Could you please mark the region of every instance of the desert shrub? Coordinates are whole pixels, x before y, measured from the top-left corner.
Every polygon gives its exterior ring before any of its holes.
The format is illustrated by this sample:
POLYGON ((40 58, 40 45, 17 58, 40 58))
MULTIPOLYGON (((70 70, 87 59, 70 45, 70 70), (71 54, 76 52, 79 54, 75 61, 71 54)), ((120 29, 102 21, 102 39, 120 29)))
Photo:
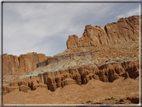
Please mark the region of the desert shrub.
POLYGON ((90 100, 86 101, 86 103, 93 103, 91 102, 93 101, 90 100))
POLYGON ((111 100, 117 100, 113 97, 111 97, 111 100))

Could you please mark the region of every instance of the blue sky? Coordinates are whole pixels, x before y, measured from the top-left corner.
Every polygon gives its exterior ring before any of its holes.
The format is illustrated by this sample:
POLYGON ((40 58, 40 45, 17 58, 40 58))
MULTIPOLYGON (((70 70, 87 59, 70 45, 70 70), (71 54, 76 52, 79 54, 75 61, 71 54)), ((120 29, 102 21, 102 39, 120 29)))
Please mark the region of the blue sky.
POLYGON ((46 56, 51 56, 62 52, 67 49, 66 44, 68 37, 70 35, 76 34, 79 37, 81 37, 83 33, 85 26, 90 24, 93 26, 97 26, 101 25, 103 26, 108 23, 115 22, 120 18, 122 17, 126 17, 134 15, 139 15, 140 13, 140 4, 138 3, 4 3, 3 6, 3 53, 6 53, 16 55, 25 54, 29 52, 34 52, 46 54, 46 56))

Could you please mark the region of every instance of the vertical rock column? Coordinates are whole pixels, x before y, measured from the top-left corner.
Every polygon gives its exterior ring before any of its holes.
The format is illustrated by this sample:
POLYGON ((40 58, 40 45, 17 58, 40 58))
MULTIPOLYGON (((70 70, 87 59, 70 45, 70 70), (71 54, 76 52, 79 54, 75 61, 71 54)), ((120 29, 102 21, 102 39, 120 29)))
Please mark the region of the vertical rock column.
POLYGON ((58 73, 57 71, 57 75, 55 76, 55 80, 57 84, 57 87, 61 87, 61 82, 62 76, 59 71, 58 73))
POLYGON ((69 69, 69 73, 72 74, 73 78, 73 79, 77 81, 77 84, 81 85, 82 84, 81 77, 80 73, 78 73, 78 69, 69 69))
POLYGON ((49 88, 49 90, 54 91, 56 90, 57 86, 56 85, 55 78, 51 76, 48 76, 47 80, 47 84, 49 88))
POLYGON ((38 76, 42 82, 43 84, 47 84, 47 88, 49 88, 48 85, 48 73, 46 72, 42 74, 38 74, 38 76))
POLYGON ((3 66, 3 74, 13 74, 18 72, 19 63, 18 58, 17 56, 11 55, 3 54, 2 59, 3 57, 3 64, 2 62, 3 66))
POLYGON ((81 79, 83 84, 86 84, 87 83, 86 76, 90 73, 92 73, 90 71, 85 68, 80 67, 79 69, 78 67, 78 70, 81 75, 81 79))
POLYGON ((38 76, 41 80, 44 85, 44 81, 43 74, 38 74, 38 76))
POLYGON ((43 74, 43 78, 44 84, 47 84, 48 73, 46 72, 44 73, 43 74))

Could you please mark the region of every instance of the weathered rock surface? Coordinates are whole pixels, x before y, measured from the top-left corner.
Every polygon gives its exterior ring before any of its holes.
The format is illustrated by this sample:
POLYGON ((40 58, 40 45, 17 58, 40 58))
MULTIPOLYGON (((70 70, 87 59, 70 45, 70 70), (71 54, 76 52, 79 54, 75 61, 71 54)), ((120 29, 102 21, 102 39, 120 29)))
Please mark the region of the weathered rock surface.
POLYGON ((96 80, 100 80, 104 82, 112 82, 117 79, 124 77, 125 79, 128 78, 132 78, 134 79, 138 77, 139 75, 139 60, 135 61, 131 61, 127 66, 122 67, 122 64, 123 62, 119 64, 114 63, 106 65, 107 66, 102 69, 101 70, 95 67, 96 68, 89 66, 83 66, 73 69, 73 68, 71 69, 59 71, 57 73, 53 73, 51 72, 39 74, 38 76, 34 77, 19 79, 16 80, 12 82, 7 86, 3 86, 3 93, 5 94, 15 90, 15 89, 19 89, 19 91, 27 92, 29 90, 35 90, 39 87, 45 88, 51 90, 51 91, 55 91, 58 88, 63 87, 67 85, 74 84, 82 85, 83 84, 87 84, 90 80, 94 79, 96 80))
POLYGON ((39 87, 47 89, 47 84, 40 83, 42 82, 40 78, 38 77, 32 77, 29 79, 30 78, 25 78, 21 80, 22 79, 17 79, 13 81, 9 84, 7 86, 3 86, 3 93, 4 95, 11 92, 15 90, 18 90, 26 93, 31 90, 35 90, 39 87))
POLYGON ((81 38, 77 38, 79 37, 76 35, 70 35, 68 39, 66 44, 68 49, 80 47, 95 46, 100 45, 113 44, 122 43, 128 41, 134 41, 139 39, 139 16, 133 16, 126 18, 122 18, 120 19, 116 22, 106 24, 105 27, 101 26, 95 26, 87 25, 86 24, 85 29, 81 38))
POLYGON ((24 72, 22 73, 30 72, 36 69, 37 67, 37 65, 38 63, 43 61, 47 59, 49 57, 47 57, 43 54, 38 54, 34 52, 33 53, 23 54, 18 57, 19 56, 11 55, 3 54, 3 75, 6 74, 13 74, 20 73, 24 72))
POLYGON ((31 90, 30 87, 23 85, 22 84, 19 88, 19 91, 28 92, 28 90, 31 90))
POLYGON ((63 87, 67 85, 76 84, 77 82, 73 79, 69 78, 65 78, 67 79, 63 80, 61 84, 62 84, 62 88, 63 87))
POLYGON ((56 86, 55 78, 51 76, 50 75, 47 79, 47 82, 49 90, 54 91, 55 91, 57 87, 56 86))
POLYGON ((19 66, 19 61, 17 56, 11 55, 3 54, 3 74, 13 74, 18 72, 19 66))
POLYGON ((127 73, 128 72, 130 78, 134 78, 134 79, 139 76, 139 61, 133 61, 135 62, 130 62, 130 63, 126 68, 127 73))
POLYGON ((8 89, 8 93, 12 92, 12 91, 20 89, 19 88, 19 86, 11 86, 7 87, 8 89))

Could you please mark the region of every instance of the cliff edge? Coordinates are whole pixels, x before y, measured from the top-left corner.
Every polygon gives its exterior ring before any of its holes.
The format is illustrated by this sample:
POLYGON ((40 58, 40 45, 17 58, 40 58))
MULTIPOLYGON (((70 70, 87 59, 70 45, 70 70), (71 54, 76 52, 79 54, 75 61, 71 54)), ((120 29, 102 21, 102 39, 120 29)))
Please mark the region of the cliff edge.
POLYGON ((125 18, 121 18, 116 22, 106 24, 103 28, 103 26, 96 26, 86 25, 82 36, 81 38, 77 38, 79 37, 76 35, 70 35, 66 43, 67 45, 67 49, 75 48, 80 47, 84 47, 100 45, 114 44, 126 42, 130 41, 134 41, 139 39, 139 16, 130 16, 132 17, 125 18))

